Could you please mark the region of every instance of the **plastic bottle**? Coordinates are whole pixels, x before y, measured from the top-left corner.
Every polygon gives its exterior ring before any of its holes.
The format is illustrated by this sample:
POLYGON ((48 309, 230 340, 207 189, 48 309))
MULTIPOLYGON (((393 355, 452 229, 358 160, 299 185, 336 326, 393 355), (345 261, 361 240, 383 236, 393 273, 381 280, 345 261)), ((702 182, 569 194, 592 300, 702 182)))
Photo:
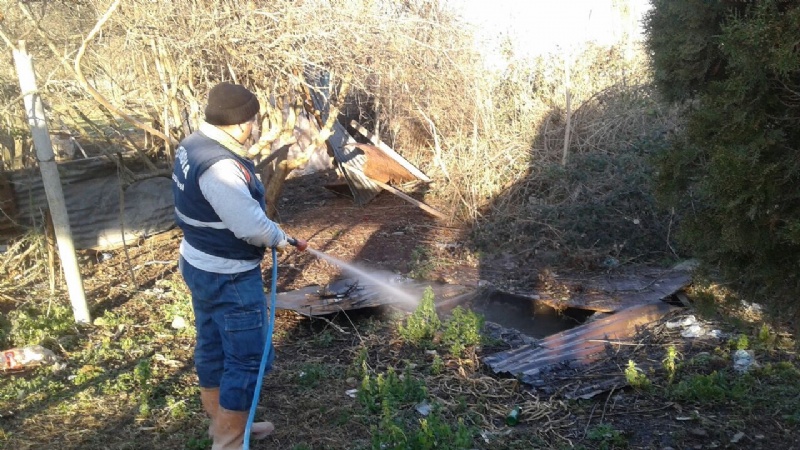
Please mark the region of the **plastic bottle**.
POLYGON ((0 369, 5 370, 16 370, 39 365, 55 362, 57 359, 53 352, 39 345, 29 345, 27 346, 0 351, 0 369))
POLYGON ((505 421, 508 426, 514 426, 518 424, 520 418, 521 410, 519 406, 515 406, 507 415, 505 421))

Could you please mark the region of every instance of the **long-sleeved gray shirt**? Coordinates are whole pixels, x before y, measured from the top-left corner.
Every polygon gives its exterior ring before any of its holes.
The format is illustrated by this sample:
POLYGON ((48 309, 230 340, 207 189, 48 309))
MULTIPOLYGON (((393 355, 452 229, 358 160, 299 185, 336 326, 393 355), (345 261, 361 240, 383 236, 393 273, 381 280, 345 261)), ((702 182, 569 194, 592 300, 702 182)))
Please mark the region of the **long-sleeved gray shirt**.
MULTIPOLYGON (((268 248, 285 244, 287 237, 283 230, 274 222, 269 219, 256 200, 251 197, 244 174, 233 160, 225 159, 212 164, 199 178, 201 192, 211 205, 223 223, 236 237, 254 245, 268 248)), ((220 257, 208 254, 193 247, 183 239, 180 248, 180 253, 189 264, 206 271, 226 274, 242 272, 258 266, 262 260, 239 260, 220 257)), ((244 154, 245 149, 228 135, 214 126, 203 123, 200 129, 204 134, 237 154, 244 154)))

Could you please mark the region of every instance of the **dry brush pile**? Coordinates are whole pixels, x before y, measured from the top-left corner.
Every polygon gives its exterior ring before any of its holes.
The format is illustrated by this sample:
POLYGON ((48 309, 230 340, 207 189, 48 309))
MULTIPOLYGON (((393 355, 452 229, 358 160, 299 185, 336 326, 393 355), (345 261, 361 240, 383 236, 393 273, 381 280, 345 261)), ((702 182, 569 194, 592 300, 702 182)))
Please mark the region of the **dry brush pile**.
MULTIPOLYGON (((302 114, 309 90, 308 73, 327 73, 334 89, 322 92, 347 116, 359 120, 437 181, 431 192, 434 203, 459 222, 474 224, 483 244, 495 245, 513 235, 523 250, 531 254, 542 251, 586 249, 593 255, 611 254, 618 248, 635 248, 627 257, 668 249, 668 217, 652 211, 646 155, 659 144, 661 133, 673 126, 674 112, 663 108, 651 92, 646 56, 630 48, 592 46, 563 55, 550 55, 533 60, 514 57, 514 48, 508 48, 509 67, 501 71, 485 69, 467 26, 435 0, 376 1, 180 0, 168 2, 96 0, 45 2, 40 5, 22 1, 0 0, 4 12, 0 27, 7 48, 24 38, 34 57, 53 126, 100 141, 99 148, 124 147, 154 157, 168 140, 173 144, 198 126, 207 90, 222 79, 245 84, 257 91, 265 107, 263 130, 286 136, 291 106, 302 114), (641 230, 643 220, 658 227, 634 245, 624 242, 631 224, 641 230), (131 122, 148 131, 147 139, 127 139, 131 122), (587 221, 585 207, 611 219, 587 221), (597 238, 591 229, 620 230, 619 234, 597 238), (565 102, 565 86, 570 85, 570 109, 565 102), (620 183, 620 174, 639 175, 620 183), (566 153, 563 147, 567 129, 570 135, 566 153), (574 225, 583 220, 588 231, 574 225)), ((0 70, 0 116, 7 123, 0 144, 24 152, 31 145, 25 141, 20 99, 12 63, 0 70)))

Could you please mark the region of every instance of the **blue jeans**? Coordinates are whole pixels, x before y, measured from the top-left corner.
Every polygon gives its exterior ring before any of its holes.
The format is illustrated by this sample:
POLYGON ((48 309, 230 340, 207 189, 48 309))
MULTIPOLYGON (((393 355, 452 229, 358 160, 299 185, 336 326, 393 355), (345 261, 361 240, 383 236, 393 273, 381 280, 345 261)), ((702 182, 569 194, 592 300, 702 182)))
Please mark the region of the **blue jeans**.
MULTIPOLYGON (((220 388, 220 405, 228 410, 241 411, 249 410, 252 402, 264 347, 266 343, 269 319, 262 277, 259 266, 247 272, 232 274, 221 274, 203 271, 189 264, 181 257, 179 267, 185 281, 191 292, 196 326, 195 366, 201 388, 220 388)), ((271 369, 274 356, 274 346, 269 353, 266 373, 271 369)))

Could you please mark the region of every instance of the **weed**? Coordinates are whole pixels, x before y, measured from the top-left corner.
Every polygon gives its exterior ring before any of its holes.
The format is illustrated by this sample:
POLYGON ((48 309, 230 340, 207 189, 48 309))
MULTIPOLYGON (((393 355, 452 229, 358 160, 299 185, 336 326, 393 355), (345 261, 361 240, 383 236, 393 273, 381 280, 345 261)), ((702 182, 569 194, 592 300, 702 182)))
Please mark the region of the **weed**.
POLYGON ((401 322, 398 327, 398 331, 401 337, 408 343, 420 347, 427 348, 432 346, 433 340, 436 334, 441 328, 441 322, 435 309, 434 298, 434 294, 432 289, 429 285, 424 291, 422 299, 420 303, 412 314, 406 321, 405 325, 401 322))
POLYGON ((628 364, 625 370, 625 375, 626 379, 631 386, 635 388, 644 390, 650 387, 651 383, 647 376, 638 369, 634 361, 629 360, 628 364))
POLYGON ((746 350, 750 347, 749 340, 748 336, 744 334, 740 334, 737 338, 733 343, 732 348, 736 350, 746 350))
POLYGON ((151 380, 153 374, 152 371, 151 361, 148 359, 143 359, 135 366, 133 376, 134 381, 140 389, 139 394, 139 401, 140 399, 138 414, 139 418, 146 418, 150 416, 152 411, 150 399, 153 389, 153 384, 151 380))
POLYGON ((385 376, 379 373, 375 378, 365 374, 357 396, 360 403, 366 407, 370 412, 375 413, 384 408, 395 408, 401 405, 409 405, 424 400, 427 396, 427 390, 423 382, 419 381, 407 369, 401 380, 393 368, 389 368, 385 376))
POLYGON ((415 279, 424 279, 428 277, 435 268, 435 264, 431 255, 430 251, 427 247, 419 246, 413 249, 410 256, 411 261, 408 276, 415 279))
POLYGON ((9 345, 16 346, 32 345, 36 344, 45 345, 49 341, 56 341, 66 334, 73 333, 75 329, 74 318, 71 308, 55 301, 51 304, 22 308, 9 312, 8 317, 10 329, 4 339, 9 345))
POLYGON ((383 449, 403 450, 410 449, 431 450, 435 449, 446 450, 456 450, 469 449, 474 447, 472 440, 473 431, 466 426, 460 417, 454 426, 450 426, 442 417, 440 406, 435 405, 432 411, 426 418, 420 419, 416 423, 406 420, 395 410, 384 404, 379 425, 373 428, 372 448, 376 450, 383 449))
POLYGON ((467 347, 477 345, 481 342, 481 331, 484 321, 483 317, 471 311, 458 306, 453 311, 452 316, 446 323, 442 339, 444 343, 449 345, 451 354, 456 357, 460 357, 467 347))
POLYGON ((763 323, 759 329, 757 337, 759 344, 764 348, 770 349, 776 347, 778 339, 777 335, 776 335, 766 323, 763 323))
POLYGON ((79 369, 73 379, 73 383, 77 386, 83 385, 95 379, 102 375, 105 371, 100 367, 92 365, 85 365, 79 369))
POLYGON ((667 349, 666 355, 662 362, 663 366, 667 373, 668 382, 671 384, 673 382, 677 367, 677 362, 678 354, 677 350, 674 345, 670 345, 667 349))
POLYGON ((202 438, 192 437, 186 445, 186 450, 204 450, 210 448, 213 443, 211 439, 207 437, 200 437, 202 438))
POLYGON ((715 371, 708 375, 695 375, 688 379, 680 382, 672 390, 672 394, 676 399, 689 401, 708 402, 715 402, 729 400, 734 400, 742 397, 744 388, 741 384, 731 383, 723 373, 715 371))
POLYGON ((445 367, 442 359, 437 353, 434 357, 430 367, 430 371, 431 375, 438 375, 442 373, 445 367))
POLYGON ((152 376, 152 370, 151 363, 149 359, 143 359, 137 363, 134 369, 134 379, 136 383, 140 386, 147 386, 152 376))
POLYGON ((368 349, 365 347, 360 347, 354 359, 350 365, 347 369, 346 374, 347 377, 353 377, 357 379, 361 379, 368 374, 368 367, 367 363, 368 353, 368 349))
POLYGON ((165 397, 166 403, 166 407, 168 411, 171 418, 175 420, 181 420, 186 419, 189 415, 189 410, 187 404, 185 400, 177 400, 173 395, 169 395, 165 397))
POLYGON ((314 363, 308 363, 303 365, 297 375, 296 382, 299 386, 305 389, 309 389, 314 388, 319 385, 319 383, 330 375, 326 366, 314 363))
POLYGON ((333 333, 329 329, 325 329, 319 333, 314 334, 313 338, 313 342, 317 347, 324 348, 328 348, 332 346, 334 342, 335 338, 333 333))
POLYGON ((600 450, 608 450, 627 447, 627 441, 621 433, 609 424, 600 424, 588 430, 587 435, 586 435, 588 439, 597 443, 600 450))

